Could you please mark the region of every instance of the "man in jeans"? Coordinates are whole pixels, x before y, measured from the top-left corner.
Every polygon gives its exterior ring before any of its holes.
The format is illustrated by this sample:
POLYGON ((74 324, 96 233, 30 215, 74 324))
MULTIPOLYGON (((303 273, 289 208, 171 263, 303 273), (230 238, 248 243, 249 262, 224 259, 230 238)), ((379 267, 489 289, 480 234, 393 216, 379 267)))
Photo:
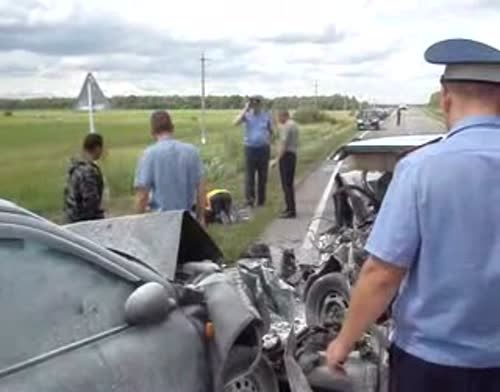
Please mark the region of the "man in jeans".
POLYGON ((270 115, 262 109, 262 97, 255 96, 250 98, 243 111, 237 117, 234 122, 236 126, 244 123, 245 127, 244 143, 245 147, 245 163, 246 167, 245 186, 245 192, 247 205, 253 207, 255 203, 255 176, 257 173, 258 181, 257 206, 264 206, 266 198, 266 189, 270 156, 270 144, 272 132, 272 125, 270 115))
POLYGON ((285 200, 286 208, 281 215, 281 218, 288 219, 296 217, 295 193, 294 188, 294 182, 296 165, 299 134, 299 130, 297 125, 294 121, 290 119, 290 113, 286 110, 281 110, 278 115, 278 120, 281 126, 280 135, 280 145, 277 160, 273 162, 272 167, 279 161, 280 176, 285 200))

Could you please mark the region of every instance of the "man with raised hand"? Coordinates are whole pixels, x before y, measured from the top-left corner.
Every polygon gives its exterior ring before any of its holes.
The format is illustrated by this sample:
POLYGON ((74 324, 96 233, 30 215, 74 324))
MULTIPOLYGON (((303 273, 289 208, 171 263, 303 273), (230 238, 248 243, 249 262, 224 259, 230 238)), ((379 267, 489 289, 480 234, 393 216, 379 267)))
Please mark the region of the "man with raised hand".
POLYGON ((272 123, 270 115, 263 108, 262 96, 253 96, 249 100, 242 112, 235 118, 234 125, 244 124, 245 167, 245 193, 247 205, 251 207, 255 205, 255 178, 257 174, 257 205, 262 206, 265 204, 268 173, 270 158, 270 147, 272 132, 272 123))

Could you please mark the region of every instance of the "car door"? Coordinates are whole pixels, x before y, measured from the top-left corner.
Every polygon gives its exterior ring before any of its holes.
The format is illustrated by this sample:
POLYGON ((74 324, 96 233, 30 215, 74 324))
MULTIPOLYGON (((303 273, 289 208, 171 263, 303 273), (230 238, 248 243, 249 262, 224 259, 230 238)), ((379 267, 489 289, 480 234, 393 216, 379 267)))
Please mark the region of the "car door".
POLYGON ((71 244, 65 239, 27 227, 2 225, 0 219, 0 307, 2 314, 0 329, 0 391, 42 392, 46 391, 77 392, 137 392, 175 391, 182 392, 203 392, 211 390, 207 371, 205 346, 199 332, 180 309, 173 310, 166 320, 153 325, 143 326, 130 326, 125 322, 124 305, 130 294, 138 287, 139 283, 118 275, 96 263, 91 252, 71 244))

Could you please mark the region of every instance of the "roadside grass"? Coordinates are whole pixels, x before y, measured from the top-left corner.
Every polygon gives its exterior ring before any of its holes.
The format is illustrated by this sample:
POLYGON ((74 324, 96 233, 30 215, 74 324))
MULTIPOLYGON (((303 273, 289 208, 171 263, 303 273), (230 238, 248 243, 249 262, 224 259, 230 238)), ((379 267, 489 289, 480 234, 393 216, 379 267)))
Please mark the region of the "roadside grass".
MULTIPOLYGON (((68 111, 26 111, 14 113, 13 117, 0 117, 0 197, 11 200, 35 212, 58 222, 62 221, 62 207, 65 173, 69 158, 79 152, 81 142, 88 129, 87 114, 68 111)), ((131 213, 133 204, 132 188, 135 166, 144 148, 152 142, 149 132, 149 111, 109 111, 96 114, 96 125, 98 132, 104 135, 107 153, 102 165, 110 193, 109 210, 111 215, 121 215, 131 213)), ((200 130, 198 112, 190 110, 172 111, 177 138, 198 145, 205 163, 209 187, 225 188, 231 191, 237 203, 241 203, 243 192, 243 151, 241 130, 232 126, 231 122, 238 111, 225 110, 207 112, 208 144, 200 145, 200 130)), ((223 251, 228 261, 234 260, 245 247, 257 238, 280 209, 281 193, 277 169, 270 173, 267 206, 256 211, 254 218, 249 222, 228 227, 212 226, 209 231, 223 251)), ((316 124, 301 127, 301 146, 298 168, 299 177, 310 170, 329 154, 338 144, 347 140, 353 133, 353 123, 347 112, 329 112, 339 120, 335 125, 327 124, 316 124)))

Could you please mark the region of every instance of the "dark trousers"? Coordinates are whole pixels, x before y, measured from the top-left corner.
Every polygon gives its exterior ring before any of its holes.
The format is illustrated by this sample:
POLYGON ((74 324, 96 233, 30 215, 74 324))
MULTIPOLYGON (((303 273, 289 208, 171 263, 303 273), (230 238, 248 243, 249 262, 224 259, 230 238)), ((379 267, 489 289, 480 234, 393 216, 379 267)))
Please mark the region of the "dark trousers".
POLYGON ((270 146, 256 147, 252 147, 246 146, 245 149, 246 169, 245 184, 245 191, 247 203, 250 205, 254 205, 255 201, 255 176, 257 175, 258 190, 257 191, 257 202, 259 206, 265 205, 266 197, 266 190, 269 166, 270 154, 270 146))
POLYGON ((296 213, 295 196, 294 183, 296 164, 297 158, 295 153, 291 152, 286 152, 281 158, 279 162, 280 175, 281 179, 282 189, 283 189, 286 207, 286 211, 293 213, 296 213))
POLYGON ((454 367, 440 365, 427 362, 411 355, 393 345, 390 350, 390 392, 496 392, 500 391, 500 368, 493 368, 481 369, 454 367))

